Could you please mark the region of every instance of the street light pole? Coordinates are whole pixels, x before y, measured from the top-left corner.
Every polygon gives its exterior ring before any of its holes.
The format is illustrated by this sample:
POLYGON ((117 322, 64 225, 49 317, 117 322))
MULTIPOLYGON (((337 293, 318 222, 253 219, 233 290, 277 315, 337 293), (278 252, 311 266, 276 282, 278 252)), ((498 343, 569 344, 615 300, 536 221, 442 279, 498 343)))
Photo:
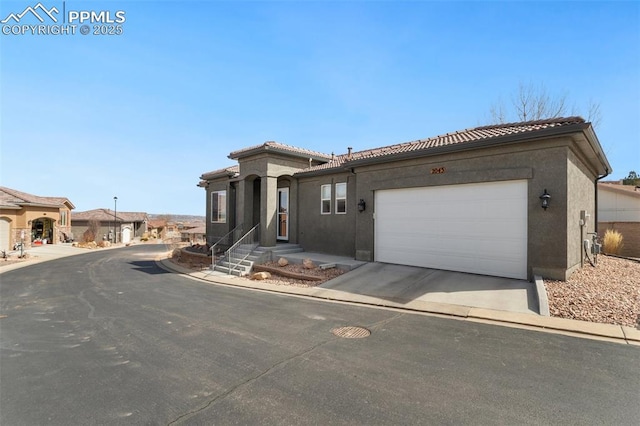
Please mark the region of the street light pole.
POLYGON ((116 245, 118 241, 118 237, 117 218, 117 196, 114 196, 114 230, 115 236, 114 238, 115 240, 116 245))

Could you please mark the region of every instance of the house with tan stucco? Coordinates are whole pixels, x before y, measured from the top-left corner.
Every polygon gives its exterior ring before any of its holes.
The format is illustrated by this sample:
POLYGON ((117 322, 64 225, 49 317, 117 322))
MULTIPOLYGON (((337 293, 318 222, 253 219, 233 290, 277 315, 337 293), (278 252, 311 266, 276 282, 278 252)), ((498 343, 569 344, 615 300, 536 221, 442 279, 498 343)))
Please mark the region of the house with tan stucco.
POLYGON ((6 187, 0 187, 0 250, 7 251, 13 248, 18 243, 24 241, 25 247, 41 244, 53 244, 71 240, 71 210, 76 208, 67 197, 51 197, 34 195, 6 187))

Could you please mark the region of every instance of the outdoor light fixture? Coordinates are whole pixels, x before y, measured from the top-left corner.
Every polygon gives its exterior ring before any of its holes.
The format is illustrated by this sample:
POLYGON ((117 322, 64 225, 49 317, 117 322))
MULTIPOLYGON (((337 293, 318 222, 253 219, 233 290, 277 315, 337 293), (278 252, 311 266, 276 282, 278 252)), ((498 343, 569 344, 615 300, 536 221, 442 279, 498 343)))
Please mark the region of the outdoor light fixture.
POLYGON ((545 210, 549 207, 549 203, 551 196, 547 191, 547 189, 544 189, 544 193, 539 197, 542 201, 541 200, 541 205, 544 210, 545 210))
POLYGON ((366 204, 364 200, 362 199, 360 199, 357 205, 359 213, 365 211, 366 207, 366 204))

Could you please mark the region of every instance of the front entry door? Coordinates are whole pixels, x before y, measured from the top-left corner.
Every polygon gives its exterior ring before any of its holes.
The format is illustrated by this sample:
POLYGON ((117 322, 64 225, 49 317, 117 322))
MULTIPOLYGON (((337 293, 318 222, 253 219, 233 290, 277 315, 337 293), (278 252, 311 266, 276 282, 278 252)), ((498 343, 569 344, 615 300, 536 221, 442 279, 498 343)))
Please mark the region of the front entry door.
POLYGON ((289 198, 289 188, 278 188, 278 219, 277 236, 277 240, 288 240, 289 222, 288 224, 289 198))

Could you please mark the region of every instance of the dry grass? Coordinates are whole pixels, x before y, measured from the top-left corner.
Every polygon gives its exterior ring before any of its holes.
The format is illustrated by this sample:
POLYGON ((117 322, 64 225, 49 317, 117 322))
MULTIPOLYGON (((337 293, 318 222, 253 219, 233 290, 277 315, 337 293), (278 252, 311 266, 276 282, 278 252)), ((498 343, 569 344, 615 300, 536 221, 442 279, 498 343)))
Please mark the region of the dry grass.
POLYGON ((619 255, 623 246, 623 238, 622 234, 615 230, 608 229, 605 233, 603 239, 603 251, 608 254, 619 255))

